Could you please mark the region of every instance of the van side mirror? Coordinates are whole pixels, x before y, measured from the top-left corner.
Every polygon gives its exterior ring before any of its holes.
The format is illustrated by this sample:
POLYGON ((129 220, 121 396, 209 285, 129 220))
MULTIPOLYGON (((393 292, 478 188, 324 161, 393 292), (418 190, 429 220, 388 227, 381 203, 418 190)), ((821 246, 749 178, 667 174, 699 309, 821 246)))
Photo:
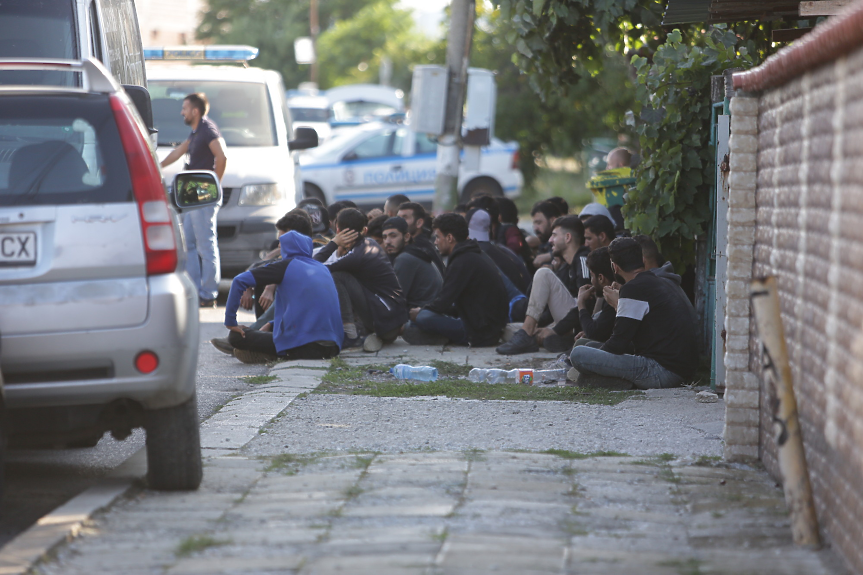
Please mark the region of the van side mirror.
POLYGON ((218 178, 213 171, 197 170, 193 171, 182 171, 175 176, 173 185, 174 197, 176 204, 180 209, 185 210, 200 208, 220 203, 222 199, 222 189, 218 178))
POLYGON ((123 85, 124 90, 132 101, 149 132, 151 135, 158 132, 154 125, 154 121, 150 95, 147 89, 141 86, 133 85, 123 85))
POLYGON ((299 127, 295 129, 295 139, 288 142, 289 151, 301 150, 306 149, 313 148, 318 146, 318 134, 313 128, 305 127, 299 127))

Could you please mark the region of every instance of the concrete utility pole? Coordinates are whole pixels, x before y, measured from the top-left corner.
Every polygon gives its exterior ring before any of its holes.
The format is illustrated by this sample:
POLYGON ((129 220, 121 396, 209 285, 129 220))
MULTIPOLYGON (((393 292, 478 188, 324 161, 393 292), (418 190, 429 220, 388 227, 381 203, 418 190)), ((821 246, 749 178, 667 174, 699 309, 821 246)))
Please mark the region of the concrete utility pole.
POLYGON ((310 73, 310 81, 317 84, 318 80, 317 49, 316 43, 318 35, 320 31, 318 8, 318 0, 310 0, 310 31, 314 55, 314 60, 311 64, 310 73))
POLYGON ((438 139, 435 191, 433 203, 433 212, 438 213, 452 208, 458 203, 457 190, 461 142, 461 129, 470 51, 476 11, 475 0, 451 0, 451 19, 447 42, 446 65, 449 74, 444 132, 438 139))

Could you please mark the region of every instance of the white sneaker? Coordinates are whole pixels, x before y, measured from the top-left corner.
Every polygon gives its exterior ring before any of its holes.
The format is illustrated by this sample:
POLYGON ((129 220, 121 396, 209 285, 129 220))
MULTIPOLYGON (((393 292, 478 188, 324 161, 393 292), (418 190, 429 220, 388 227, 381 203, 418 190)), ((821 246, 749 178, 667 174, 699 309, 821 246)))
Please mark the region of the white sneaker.
POLYGON ((365 339, 363 343, 363 350, 367 352, 376 352, 383 348, 383 341, 375 334, 373 333, 368 335, 365 339))

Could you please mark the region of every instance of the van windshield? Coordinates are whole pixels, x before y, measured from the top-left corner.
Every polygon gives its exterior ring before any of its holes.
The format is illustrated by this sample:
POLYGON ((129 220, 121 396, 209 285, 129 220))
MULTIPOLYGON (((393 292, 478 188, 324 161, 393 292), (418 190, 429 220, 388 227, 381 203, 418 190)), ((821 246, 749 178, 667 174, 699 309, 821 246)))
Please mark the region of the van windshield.
MULTIPOLYGON (((76 40, 74 9, 74 2, 70 0, 60 1, 38 0, 3 0, 0 4, 0 58, 25 58, 78 59, 79 52, 76 40)), ((78 74, 60 71, 36 72, 2 71, 0 75, 0 84, 76 86, 79 82, 78 74)))
POLYGON ((329 122, 330 117, 330 113, 329 109, 323 108, 312 108, 290 107, 291 116, 294 121, 307 122, 329 122))
POLYGON ((277 142, 273 111, 265 84, 252 82, 179 81, 149 80, 148 87, 151 95, 155 126, 158 130, 158 145, 163 146, 175 146, 188 139, 191 129, 184 123, 181 113, 183 100, 190 93, 204 92, 210 104, 209 118, 215 122, 228 146, 276 146, 277 142))

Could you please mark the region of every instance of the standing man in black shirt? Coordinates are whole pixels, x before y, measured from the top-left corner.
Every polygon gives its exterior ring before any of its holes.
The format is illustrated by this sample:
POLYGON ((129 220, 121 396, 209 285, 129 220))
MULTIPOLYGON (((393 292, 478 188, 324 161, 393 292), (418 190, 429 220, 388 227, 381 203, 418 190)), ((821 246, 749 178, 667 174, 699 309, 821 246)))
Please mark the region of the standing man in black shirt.
POLYGON ((645 269, 641 246, 631 238, 617 238, 608 247, 614 273, 621 276, 626 282, 620 289, 615 323, 611 337, 598 349, 585 346, 574 347, 570 355, 573 366, 580 373, 578 383, 618 387, 622 383, 642 389, 677 387, 692 378, 698 366, 697 340, 692 306, 686 306, 668 281, 655 275, 645 269))
MULTIPOLYGON (((201 307, 215 307, 220 277, 220 262, 216 231, 216 222, 219 204, 183 214, 183 225, 187 248, 187 270, 199 293, 201 307)), ((213 170, 221 181, 224 174, 226 165, 225 143, 215 123, 207 115, 210 106, 204 93, 191 93, 184 99, 181 110, 181 114, 185 123, 191 127, 192 132, 186 140, 170 152, 161 163, 161 167, 166 167, 188 153, 189 159, 185 168, 191 170, 213 170)))

